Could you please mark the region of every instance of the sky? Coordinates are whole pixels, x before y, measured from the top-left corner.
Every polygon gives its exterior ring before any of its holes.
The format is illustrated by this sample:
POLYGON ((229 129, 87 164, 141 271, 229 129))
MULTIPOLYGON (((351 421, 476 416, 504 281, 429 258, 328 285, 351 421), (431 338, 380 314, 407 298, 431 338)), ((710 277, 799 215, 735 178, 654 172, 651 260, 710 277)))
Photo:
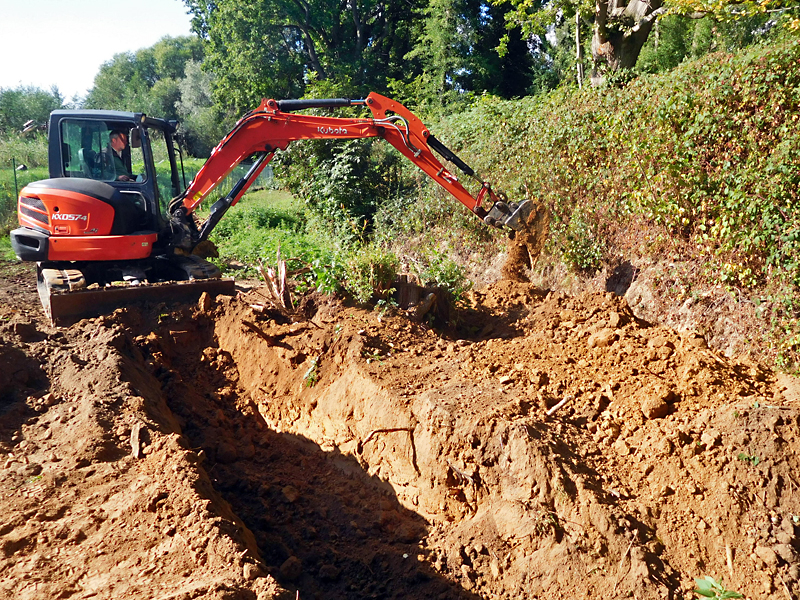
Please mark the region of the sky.
POLYGON ((112 59, 115 54, 150 47, 165 36, 176 37, 190 35, 190 17, 185 4, 179 0, 0 0, 0 87, 5 89, 31 85, 49 91, 54 84, 68 102, 75 96, 85 96, 102 64, 112 59))

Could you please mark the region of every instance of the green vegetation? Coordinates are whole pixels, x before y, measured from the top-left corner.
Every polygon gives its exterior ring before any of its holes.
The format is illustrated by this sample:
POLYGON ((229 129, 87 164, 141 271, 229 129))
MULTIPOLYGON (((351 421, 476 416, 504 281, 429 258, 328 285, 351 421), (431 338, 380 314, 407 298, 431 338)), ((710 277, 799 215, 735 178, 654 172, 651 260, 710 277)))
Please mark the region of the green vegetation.
MULTIPOLYGON (((545 203, 553 216, 544 264, 564 263, 576 271, 594 272, 640 256, 692 263, 682 294, 690 298, 693 285, 721 285, 751 299, 769 327, 766 341, 784 368, 794 369, 800 340, 800 260, 800 204, 800 70, 800 40, 794 37, 773 44, 756 46, 740 54, 716 53, 681 65, 669 73, 638 77, 620 88, 566 90, 510 102, 484 97, 469 110, 445 119, 433 129, 481 173, 493 173, 495 185, 515 197, 533 197, 545 203)), ((443 230, 447 217, 438 222, 428 219, 428 229, 443 230)))
POLYGON ((30 182, 48 178, 46 138, 40 135, 29 138, 12 137, 7 139, 0 138, 0 235, 4 235, 16 226, 16 216, 17 192, 30 182))
POLYGON ((713 578, 707 575, 703 578, 695 578, 697 588, 693 591, 700 596, 706 598, 711 598, 715 600, 724 600, 738 598, 743 598, 743 595, 737 592, 726 590, 722 582, 718 582, 713 578))
POLYGON ((528 195, 544 202, 552 211, 551 242, 568 254, 564 260, 579 267, 596 266, 613 251, 643 242, 643 250, 653 251, 684 242, 690 243, 686 250, 700 255, 724 283, 751 285, 779 276, 800 285, 800 269, 794 232, 800 225, 798 202, 800 132, 795 124, 800 116, 800 73, 795 67, 800 56, 800 41, 792 40, 737 55, 716 54, 680 67, 666 75, 639 78, 621 89, 591 89, 580 92, 560 91, 544 96, 512 102, 485 99, 470 111, 446 120, 444 136, 482 171, 496 173, 498 184, 517 195, 528 195), (644 223, 653 237, 641 241, 629 235, 636 222, 644 223))
POLYGON ((262 190, 247 195, 231 210, 215 229, 211 239, 217 246, 222 260, 233 260, 250 265, 257 265, 259 261, 273 261, 279 249, 281 257, 285 260, 290 271, 305 268, 318 258, 329 262, 336 250, 325 238, 308 227, 304 207, 295 202, 288 193, 262 190))
POLYGON ((16 137, 30 121, 34 128, 40 129, 46 125, 48 117, 51 111, 64 107, 64 99, 55 87, 48 92, 32 86, 21 86, 14 89, 6 89, 0 88, 0 137, 5 138, 16 137))
POLYGON ((6 234, 0 236, 0 260, 8 261, 12 261, 16 259, 16 257, 11 247, 10 238, 11 237, 6 234))
MULTIPOLYGON (((247 195, 225 216, 210 238, 218 247, 220 267, 230 269, 232 263, 242 268, 251 268, 261 262, 272 263, 280 253, 281 259, 286 261, 288 270, 299 283, 299 291, 315 289, 323 293, 332 293, 345 289, 360 302, 367 302, 374 296, 383 297, 389 292, 399 267, 398 259, 391 253, 376 246, 347 245, 337 238, 328 234, 319 221, 303 204, 287 193, 268 190, 261 190, 247 195)), ((254 268, 249 274, 255 276, 254 268)))
POLYGON ((317 383, 319 378, 318 363, 318 359, 311 359, 310 366, 304 374, 303 379, 305 387, 313 387, 317 383))
POLYGON ((749 454, 744 452, 740 452, 737 456, 737 459, 743 462, 749 463, 753 467, 757 466, 762 461, 758 456, 749 454))

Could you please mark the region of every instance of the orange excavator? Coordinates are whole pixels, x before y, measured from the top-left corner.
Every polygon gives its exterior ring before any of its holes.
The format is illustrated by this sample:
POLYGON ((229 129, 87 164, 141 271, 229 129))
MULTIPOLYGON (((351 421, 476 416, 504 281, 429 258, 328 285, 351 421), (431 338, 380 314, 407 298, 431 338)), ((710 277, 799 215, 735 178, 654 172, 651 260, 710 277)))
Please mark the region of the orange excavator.
POLYGON ((176 140, 177 123, 126 111, 62 110, 52 112, 49 122, 49 179, 31 183, 21 191, 18 204, 19 227, 11 232, 11 245, 20 260, 37 262, 37 285, 45 312, 57 324, 104 312, 137 300, 169 301, 194 299, 204 291, 214 294, 233 294, 233 280, 220 278, 220 269, 191 252, 206 239, 225 213, 240 200, 278 150, 285 150, 290 142, 307 139, 352 139, 382 137, 487 224, 521 231, 531 211, 531 202, 510 203, 429 132, 422 122, 400 103, 372 92, 365 99, 267 100, 241 118, 219 144, 188 186, 181 185, 183 166, 176 140), (252 165, 225 196, 213 203, 204 222, 196 218, 195 211, 233 170, 245 161, 252 165), (364 105, 372 112, 372 118, 348 118, 298 114, 294 111, 316 108, 339 108, 364 105), (472 196, 432 152, 455 165, 481 185, 477 194, 472 196))

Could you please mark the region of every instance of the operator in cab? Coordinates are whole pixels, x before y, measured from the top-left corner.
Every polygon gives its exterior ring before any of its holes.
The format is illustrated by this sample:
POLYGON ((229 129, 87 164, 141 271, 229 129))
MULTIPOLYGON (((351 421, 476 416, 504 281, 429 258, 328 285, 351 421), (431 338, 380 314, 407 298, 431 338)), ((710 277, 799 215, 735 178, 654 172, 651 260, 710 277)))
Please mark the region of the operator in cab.
POLYGON ((109 169, 113 166, 113 170, 116 176, 115 179, 119 181, 134 181, 135 179, 123 160, 123 153, 128 144, 128 133, 120 130, 115 130, 110 133, 109 146, 105 149, 104 154, 106 154, 104 162, 108 165, 109 169))

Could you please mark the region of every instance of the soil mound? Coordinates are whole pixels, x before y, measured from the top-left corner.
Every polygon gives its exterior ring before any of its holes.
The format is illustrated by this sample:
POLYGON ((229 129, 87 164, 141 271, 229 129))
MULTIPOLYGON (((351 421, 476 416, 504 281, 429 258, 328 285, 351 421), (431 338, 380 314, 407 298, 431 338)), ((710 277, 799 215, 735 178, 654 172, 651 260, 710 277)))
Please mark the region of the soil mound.
POLYGON ((122 311, 57 331, 8 301, 0 338, 0 452, 0 598, 274 598, 498 598, 691 598, 694 578, 709 575, 753 599, 798 595, 800 406, 786 381, 758 365, 717 356, 700 336, 653 326, 636 318, 624 301, 610 293, 573 296, 543 292, 524 282, 504 281, 472 293, 452 330, 439 332, 397 310, 369 312, 316 296, 294 315, 271 309, 257 289, 232 299, 171 310, 167 307, 122 311))

